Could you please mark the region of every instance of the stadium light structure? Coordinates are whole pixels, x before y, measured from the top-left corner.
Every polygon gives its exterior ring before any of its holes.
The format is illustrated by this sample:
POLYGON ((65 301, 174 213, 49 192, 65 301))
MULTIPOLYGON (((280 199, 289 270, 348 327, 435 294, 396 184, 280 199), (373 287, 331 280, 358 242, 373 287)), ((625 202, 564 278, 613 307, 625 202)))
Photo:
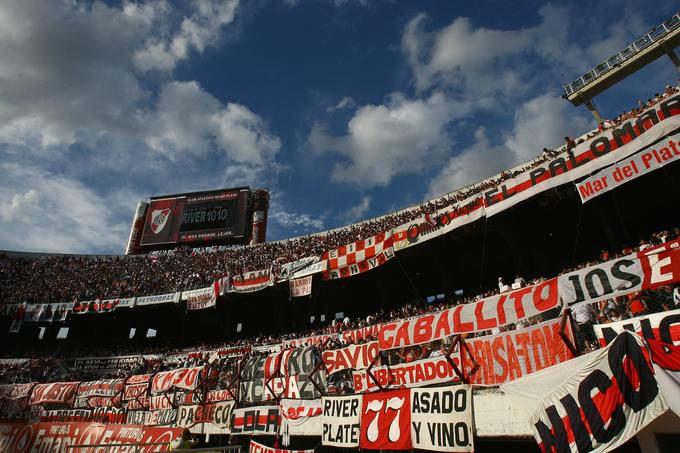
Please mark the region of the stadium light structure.
POLYGON ((564 98, 571 102, 575 107, 584 103, 599 122, 603 120, 592 102, 592 98, 653 61, 664 55, 668 55, 676 68, 680 71, 680 60, 673 50, 680 42, 680 11, 661 24, 649 30, 646 34, 570 83, 564 85, 564 98))

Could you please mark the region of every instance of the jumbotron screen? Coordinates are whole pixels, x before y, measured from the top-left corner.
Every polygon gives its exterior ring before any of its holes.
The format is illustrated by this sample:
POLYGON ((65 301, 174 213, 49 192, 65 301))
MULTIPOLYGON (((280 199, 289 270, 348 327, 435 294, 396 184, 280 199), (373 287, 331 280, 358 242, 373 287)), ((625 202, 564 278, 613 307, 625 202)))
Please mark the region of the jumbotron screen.
POLYGON ((238 188, 151 198, 146 217, 141 242, 141 246, 208 241, 235 238, 243 238, 246 233, 246 209, 248 197, 250 192, 249 188, 238 188))

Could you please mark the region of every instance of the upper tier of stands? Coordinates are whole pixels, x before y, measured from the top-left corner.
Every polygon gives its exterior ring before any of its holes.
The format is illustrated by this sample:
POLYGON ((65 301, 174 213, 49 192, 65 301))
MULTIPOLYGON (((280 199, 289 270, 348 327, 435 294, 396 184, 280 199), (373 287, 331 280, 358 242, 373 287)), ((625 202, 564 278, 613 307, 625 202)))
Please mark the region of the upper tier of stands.
POLYGON ((595 129, 574 140, 569 138, 562 146, 554 150, 543 149, 542 153, 534 160, 504 171, 490 178, 423 203, 391 214, 321 233, 280 241, 247 246, 193 250, 178 248, 169 252, 146 256, 115 256, 97 257, 82 255, 46 255, 39 258, 0 251, 0 303, 49 303, 150 295, 205 287, 224 274, 232 275, 262 269, 310 256, 320 256, 324 252, 392 229, 444 208, 454 206, 471 196, 498 186, 504 181, 523 173, 571 149, 578 144, 643 113, 647 109, 680 90, 676 87, 666 86, 664 93, 657 93, 645 103, 639 102, 638 106, 602 123, 595 129), (40 284, 36 284, 36 276, 40 276, 40 284))

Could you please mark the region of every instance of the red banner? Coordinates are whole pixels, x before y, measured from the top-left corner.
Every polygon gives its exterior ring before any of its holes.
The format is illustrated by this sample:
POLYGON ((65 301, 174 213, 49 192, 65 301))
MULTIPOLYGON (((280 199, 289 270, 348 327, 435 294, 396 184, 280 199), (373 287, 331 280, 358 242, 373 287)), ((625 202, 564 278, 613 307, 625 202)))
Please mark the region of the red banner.
MULTIPOLYGON (((560 319, 556 319, 521 330, 514 330, 503 334, 486 336, 465 340, 481 368, 471 377, 471 384, 486 385, 497 385, 508 382, 542 369, 571 359, 573 356, 559 335, 560 319)), ((565 325, 565 332, 573 343, 573 336, 569 323, 565 325)), ((469 372, 473 365, 466 360, 466 371, 469 372)))
POLYGON ((46 452, 61 453, 67 453, 71 451, 68 447, 90 444, 91 448, 77 448, 78 453, 94 453, 111 444, 156 444, 138 447, 138 452, 168 451, 170 442, 181 436, 183 430, 179 428, 151 428, 135 425, 113 424, 108 425, 96 423, 82 422, 63 423, 59 422, 43 422, 31 424, 16 423, 0 424, 0 451, 10 453, 46 452))
POLYGON ((192 368, 184 368, 158 373, 154 376, 151 382, 151 389, 152 393, 162 393, 174 388, 180 388, 188 390, 194 390, 198 385, 204 367, 194 367, 192 368))
POLYGON ((412 448, 411 435, 411 421, 410 390, 405 389, 386 392, 380 392, 364 395, 361 423, 360 447, 365 449, 386 450, 407 450, 412 448))

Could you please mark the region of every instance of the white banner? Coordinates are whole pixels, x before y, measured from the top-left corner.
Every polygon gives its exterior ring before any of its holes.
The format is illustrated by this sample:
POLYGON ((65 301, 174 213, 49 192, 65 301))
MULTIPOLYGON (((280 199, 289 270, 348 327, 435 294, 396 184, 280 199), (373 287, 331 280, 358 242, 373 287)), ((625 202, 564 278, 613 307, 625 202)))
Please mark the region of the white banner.
POLYGON ((117 405, 120 401, 124 388, 124 379, 112 379, 110 380, 105 380, 81 382, 78 388, 75 403, 75 407, 81 408, 106 406, 111 405, 117 405))
POLYGON ((413 448, 435 451, 452 452, 474 452, 473 431, 472 393, 470 384, 429 389, 411 389, 411 439, 413 448))
POLYGON ((277 435, 280 423, 280 412, 278 406, 258 406, 253 407, 234 409, 232 412, 230 425, 232 435, 277 435))
POLYGON ((279 269, 277 276, 277 280, 287 280, 295 278, 300 278, 320 272, 324 269, 324 263, 321 259, 321 257, 307 257, 292 262, 283 264, 279 269))
POLYGON ((219 283, 217 280, 212 286, 204 288, 188 291, 182 291, 182 300, 187 301, 187 310, 199 310, 215 306, 219 292, 219 283))
POLYGON ((175 395, 171 393, 166 393, 162 394, 156 395, 148 397, 149 406, 149 410, 156 410, 173 408, 175 401, 175 395))
POLYGON ((289 282, 289 291, 290 297, 299 297, 311 295, 312 289, 312 281, 313 277, 311 275, 309 276, 297 279, 291 279, 289 282))
POLYGON ((543 451, 592 451, 603 452, 612 450, 634 436, 657 417, 665 412, 668 408, 660 392, 649 357, 640 337, 626 332, 619 335, 615 341, 605 348, 593 353, 592 358, 583 368, 574 371, 571 376, 542 400, 530 418, 536 440, 543 451), (632 376, 630 370, 636 370, 632 376))
POLYGON ((501 212, 525 200, 542 192, 579 179, 625 158, 651 145, 674 131, 680 127, 680 96, 676 95, 659 103, 639 117, 628 120, 624 123, 578 145, 571 152, 541 164, 510 179, 483 193, 486 215, 491 216, 501 212), (634 130, 633 126, 637 126, 638 132, 634 130))
MULTIPOLYGON (((454 369, 444 356, 438 356, 412 362, 389 366, 372 367, 371 372, 380 385, 376 384, 370 377, 367 370, 353 371, 353 377, 354 390, 358 393, 377 391, 381 386, 385 389, 408 388, 448 382, 456 382, 460 380, 454 369)), ((461 370, 460 352, 456 351, 451 356, 453 363, 461 370)))
POLYGON ((233 401, 225 402, 211 403, 203 405, 178 406, 176 427, 189 428, 192 433, 211 434, 230 434, 230 425, 231 414, 235 404, 233 401))
POLYGON ((327 370, 328 374, 330 374, 347 369, 362 370, 367 369, 379 354, 379 349, 377 341, 355 345, 351 345, 341 349, 331 350, 325 350, 322 354, 322 358, 327 370))
POLYGON ((382 324, 379 334, 380 350, 387 350, 432 342, 456 334, 482 331, 517 322, 519 320, 536 315, 560 306, 557 277, 535 285, 522 288, 486 298, 475 302, 459 305, 436 313, 432 313, 408 319, 382 324))
POLYGON ((322 397, 323 410, 322 421, 322 445, 327 446, 343 447, 350 448, 359 446, 360 436, 360 425, 362 405, 362 395, 352 395, 354 396, 332 397, 322 397))
POLYGON ((148 411, 144 412, 144 426, 167 426, 176 424, 177 414, 177 410, 173 408, 169 409, 164 409, 153 411, 148 411))
POLYGON ((680 159, 680 149, 678 149, 678 140, 680 140, 680 133, 664 138, 662 142, 641 151, 620 161, 616 165, 606 168, 577 184, 577 190, 583 203, 641 176, 649 172, 659 169, 672 162, 680 159))
POLYGON ((281 413, 281 419, 280 434, 286 436, 320 436, 322 433, 322 406, 321 399, 310 400, 288 399, 281 399, 279 404, 281 413))
POLYGON ((338 338, 338 334, 323 334, 314 336, 284 340, 281 343, 284 348, 305 346, 312 345, 324 345, 328 340, 338 338))
POLYGON ((138 297, 136 299, 135 306, 144 306, 160 304, 171 303, 178 303, 180 299, 180 292, 173 293, 138 297))
POLYGON ((617 335, 625 330, 633 332, 644 338, 652 338, 657 339, 663 342, 680 346, 680 309, 676 309, 652 314, 610 323, 593 325, 595 333, 601 346, 605 346, 616 338, 617 335))
POLYGON ((44 404, 56 404, 71 405, 75 397, 79 382, 54 382, 35 385, 32 390, 29 404, 33 405, 44 404))

